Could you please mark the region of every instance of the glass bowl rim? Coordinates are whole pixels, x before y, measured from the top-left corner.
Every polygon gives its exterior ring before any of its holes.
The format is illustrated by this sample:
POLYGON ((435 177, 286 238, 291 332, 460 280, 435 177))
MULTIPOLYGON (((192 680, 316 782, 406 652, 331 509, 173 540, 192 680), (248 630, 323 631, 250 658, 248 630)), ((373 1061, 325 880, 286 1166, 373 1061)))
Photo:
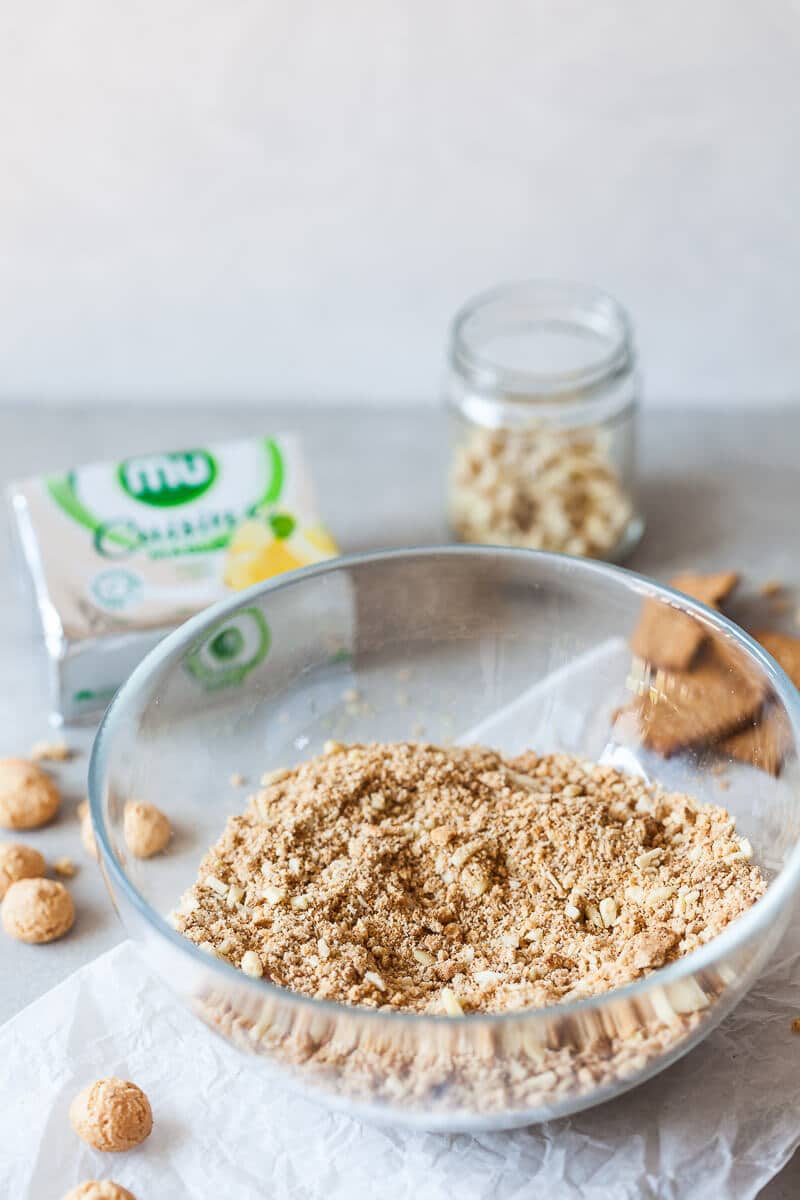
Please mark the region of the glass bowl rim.
POLYGON ((709 625, 755 660, 790 716, 793 738, 800 751, 800 692, 777 662, 758 642, 723 614, 637 572, 608 563, 551 552, 479 545, 432 545, 362 552, 341 556, 264 581, 220 601, 191 618, 163 638, 137 666, 116 693, 102 719, 93 742, 88 772, 89 803, 107 888, 119 887, 146 923, 161 938, 200 967, 257 996, 333 1017, 389 1022, 418 1029, 447 1022, 495 1027, 514 1022, 565 1019, 641 998, 655 988, 667 987, 709 967, 768 927, 788 903, 800 883, 800 838, 791 850, 782 869, 756 903, 703 946, 633 982, 598 994, 539 1007, 455 1016, 379 1009, 318 999, 259 978, 251 978, 226 961, 207 954, 172 927, 135 887, 112 848, 102 809, 102 792, 109 749, 117 725, 125 719, 128 703, 147 687, 152 673, 168 659, 184 650, 225 617, 265 594, 302 585, 303 581, 359 566, 395 561, 414 561, 438 557, 527 561, 531 559, 547 563, 551 571, 571 571, 617 580, 620 586, 641 596, 664 601, 709 625))

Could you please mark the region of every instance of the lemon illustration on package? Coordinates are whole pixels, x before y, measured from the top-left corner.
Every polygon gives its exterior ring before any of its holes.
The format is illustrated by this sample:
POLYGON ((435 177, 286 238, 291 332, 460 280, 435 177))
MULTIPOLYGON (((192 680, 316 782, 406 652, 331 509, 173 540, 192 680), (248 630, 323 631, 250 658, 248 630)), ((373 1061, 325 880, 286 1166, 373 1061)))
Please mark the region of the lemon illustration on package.
POLYGON ((279 512, 264 516, 253 516, 242 522, 234 532, 228 547, 224 575, 224 583, 232 589, 239 590, 282 573, 319 562, 338 554, 338 547, 329 533, 321 525, 312 525, 302 528, 290 513, 279 512))
MULTIPOLYGON (((90 463, 13 485, 11 497, 20 545, 33 582, 51 668, 54 710, 65 720, 99 711, 136 664, 168 631, 231 593, 275 576, 338 555, 338 548, 322 523, 311 472, 298 439, 288 432, 203 446, 131 454, 117 461, 90 463)), ((251 651, 252 629, 241 646, 231 632, 196 660, 216 678, 241 669, 251 651)))

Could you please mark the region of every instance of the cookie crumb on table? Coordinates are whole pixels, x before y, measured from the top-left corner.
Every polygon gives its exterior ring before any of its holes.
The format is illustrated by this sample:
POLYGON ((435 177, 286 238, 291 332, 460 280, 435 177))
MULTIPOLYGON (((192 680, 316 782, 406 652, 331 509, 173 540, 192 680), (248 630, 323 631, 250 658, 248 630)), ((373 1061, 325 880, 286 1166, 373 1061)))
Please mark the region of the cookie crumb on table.
POLYGON ((800 1034, 800 1017, 798 1017, 793 1019, 792 1024, 792 1031, 795 1033, 800 1034))
POLYGON ((30 752, 30 760, 35 761, 47 761, 62 762, 70 760, 74 753, 64 740, 51 741, 43 740, 35 743, 30 752))
POLYGON ((54 861, 53 866, 54 872, 59 876, 65 878, 72 878, 77 874, 78 868, 71 858, 67 857, 62 857, 54 861))
POLYGON ((43 876, 45 869, 45 859, 39 851, 22 843, 0 843, 0 900, 2 900, 12 883, 25 878, 33 878, 43 876))
POLYGON ((311 996, 349 1004, 448 1014, 521 1009, 599 993, 622 985, 706 943, 759 898, 766 886, 747 840, 738 836, 726 810, 648 785, 641 779, 564 754, 539 755, 531 751, 510 760, 491 750, 401 743, 346 746, 330 742, 324 754, 293 769, 271 772, 243 815, 233 816, 201 864, 198 878, 175 912, 176 925, 188 938, 250 974, 311 996))
POLYGON ((124 837, 129 850, 137 858, 149 858, 162 851, 166 846, 172 834, 171 825, 166 815, 154 805, 146 802, 127 802, 124 807, 123 822, 124 837))
POLYGON ((62 883, 44 878, 25 878, 11 884, 7 891, 0 907, 3 928, 8 935, 18 940, 33 944, 48 943, 61 937, 71 929, 75 919, 75 912, 71 895, 62 883))
POLYGON ((132 1149, 148 1137, 153 1127, 152 1110, 146 1094, 134 1083, 115 1077, 111 1077, 90 1083, 75 1097, 70 1106, 69 1117, 75 1132, 94 1149, 106 1152, 120 1152, 132 1149))
POLYGON ((0 759, 0 827, 7 829, 33 829, 48 823, 56 814, 60 805, 60 793, 58 787, 49 774, 36 764, 21 758, 0 759))

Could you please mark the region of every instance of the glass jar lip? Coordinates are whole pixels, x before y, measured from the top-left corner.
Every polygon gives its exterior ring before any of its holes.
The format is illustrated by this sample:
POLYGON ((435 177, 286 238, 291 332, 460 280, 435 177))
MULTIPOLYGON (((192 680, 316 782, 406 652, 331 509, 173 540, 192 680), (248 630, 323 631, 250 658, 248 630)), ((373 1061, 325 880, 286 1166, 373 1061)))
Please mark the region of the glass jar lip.
POLYGON ((454 315, 450 333, 450 364, 474 392, 499 394, 508 402, 526 404, 573 402, 588 399, 634 369, 635 355, 632 324, 626 310, 614 297, 600 289, 579 283, 547 280, 524 280, 500 285, 472 296, 454 315), (565 370, 537 371, 506 365, 484 354, 474 342, 474 325, 482 317, 489 317, 492 309, 502 310, 503 305, 529 307, 538 327, 551 329, 567 326, 603 337, 608 345, 587 364, 565 370))

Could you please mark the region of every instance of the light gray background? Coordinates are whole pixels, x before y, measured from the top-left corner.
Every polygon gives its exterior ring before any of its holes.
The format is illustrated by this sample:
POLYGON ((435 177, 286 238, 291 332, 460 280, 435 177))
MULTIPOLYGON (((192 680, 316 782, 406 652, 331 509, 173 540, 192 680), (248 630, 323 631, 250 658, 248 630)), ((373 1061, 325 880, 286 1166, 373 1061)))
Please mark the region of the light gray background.
MULTIPOLYGON (((323 494, 323 510, 347 550, 442 538, 440 416, 342 411, 336 401, 433 403, 438 389, 447 322, 463 298, 500 280, 531 276, 581 279, 608 288, 629 307, 639 332, 649 403, 692 406, 671 416, 654 411, 643 429, 649 533, 631 565, 664 578, 682 566, 740 566, 756 581, 773 574, 799 584, 794 534, 800 416, 769 406, 800 397, 796 293, 800 270, 798 122, 799 0, 677 0, 669 6, 616 2, 361 0, 229 0, 139 0, 134 4, 10 0, 0 11, 0 400, 0 478, 124 454, 290 424, 306 432, 323 494), (329 410, 267 410, 274 400, 316 400, 329 410), (342 481, 357 477, 365 506, 342 481), (694 409, 697 400, 717 406, 717 416, 694 409)), ((79 925, 65 942, 39 950, 0 941, 0 1021, 121 936, 95 868, 83 860, 73 813, 84 786, 86 753, 61 771, 69 798, 58 824, 36 836, 47 854, 70 853, 85 864, 74 884, 79 925)), ((19 753, 47 732, 39 647, 14 589, 3 543, 0 601, 0 753, 19 753)), ((794 1163, 764 1195, 777 1200, 800 1194, 800 1164, 794 1163)), ((751 597, 741 614, 757 619, 761 602, 751 597)), ((89 730, 69 739, 87 750, 89 730)))
MULTIPOLYGON (((800 567, 793 527, 800 487, 796 458, 800 437, 800 409, 772 408, 721 417, 717 411, 651 411, 642 422, 642 498, 649 529, 629 566, 663 579, 685 568, 739 568, 746 577, 732 614, 751 628, 766 626, 800 630, 800 567), (784 580, 791 606, 779 615, 757 589, 769 577, 784 580)), ((322 512, 346 552, 445 540, 442 498, 446 455, 445 423, 441 411, 417 421, 407 409, 277 408, 193 409, 192 426, 197 442, 295 428, 303 437, 319 487, 322 512)), ((84 793, 91 729, 67 731, 68 742, 82 752, 72 763, 55 768, 66 794, 63 812, 53 826, 24 836, 50 859, 67 854, 82 865, 72 887, 78 914, 75 929, 61 942, 33 948, 0 936, 0 1022, 123 936, 96 867, 81 850, 75 805, 84 793)), ((97 457, 116 458, 161 446, 180 445, 185 436, 187 410, 179 406, 129 410, 23 406, 0 411, 0 488, 13 478, 97 457)), ((42 649, 29 612, 14 587, 6 539, 0 543, 0 652, 3 686, 0 690, 0 756, 26 753, 34 741, 48 735, 42 649)), ((778 1180, 765 1190, 762 1200, 795 1200, 800 1193, 800 1159, 797 1155, 778 1180)), ((747 1054, 742 1055, 741 1070, 747 1072, 747 1054)))
POLYGON ((122 5, 100 0, 6 0, 0 20, 0 398, 218 401, 245 399, 431 400, 436 395, 447 320, 464 297, 501 280, 527 276, 577 278, 610 289, 629 307, 638 326, 650 396, 660 401, 766 402, 799 394, 800 364, 796 294, 800 270, 798 121, 800 102, 800 8, 797 0, 677 0, 662 6, 635 0, 404 0, 227 0, 142 0, 122 5))

